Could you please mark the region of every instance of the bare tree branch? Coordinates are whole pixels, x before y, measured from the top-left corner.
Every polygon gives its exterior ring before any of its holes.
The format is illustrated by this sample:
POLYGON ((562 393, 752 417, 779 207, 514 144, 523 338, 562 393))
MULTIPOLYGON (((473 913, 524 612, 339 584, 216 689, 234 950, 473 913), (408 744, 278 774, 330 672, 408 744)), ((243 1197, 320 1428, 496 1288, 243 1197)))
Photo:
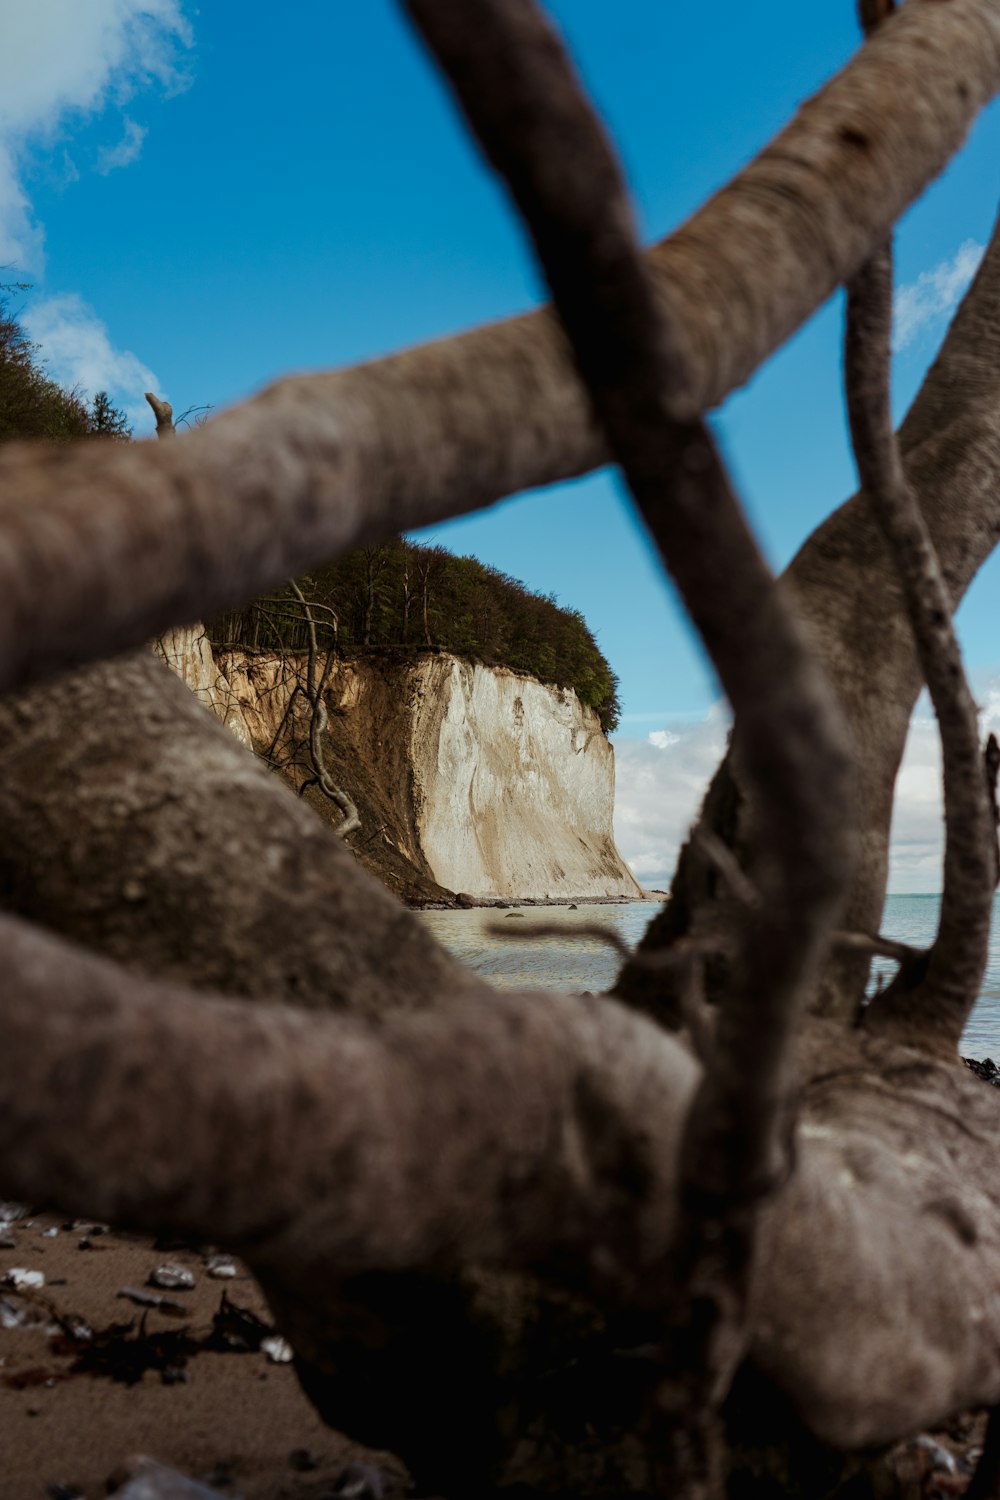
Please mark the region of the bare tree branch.
POLYGON ((156 433, 158 440, 176 435, 172 405, 151 392, 145 392, 145 399, 152 409, 156 420, 156 433))
POLYGON ((332 830, 342 840, 362 826, 356 806, 346 792, 335 784, 328 773, 323 737, 327 726, 327 712, 324 699, 325 688, 334 659, 334 651, 332 646, 327 652, 322 671, 317 678, 318 646, 315 620, 310 606, 297 582, 293 580, 290 585, 300 605, 307 626, 308 636, 307 678, 305 691, 310 710, 309 747, 312 780, 326 797, 338 807, 343 815, 343 821, 332 830))
MULTIPOLYGON (((605 461, 606 453, 552 318, 543 312, 344 373, 287 380, 175 445, 137 445, 120 452, 47 453, 10 447, 0 458, 0 533, 5 543, 0 576, 0 683, 8 686, 148 639, 170 625, 240 603, 342 550, 492 502, 511 491, 574 475, 605 461)), ((686 416, 714 403, 741 381, 849 275, 959 144, 972 118, 1000 84, 1000 20, 994 0, 913 0, 743 173, 652 254, 652 273, 674 329, 677 372, 669 404, 686 416)))
MULTIPOLYGON (((865 1018, 872 1026, 903 1025, 914 1036, 936 1036, 957 1045, 985 971, 997 871, 995 829, 979 744, 977 709, 966 680, 957 639, 951 621, 952 603, 924 516, 905 474, 890 412, 890 345, 892 314, 892 249, 888 243, 876 251, 848 285, 845 366, 848 413, 859 476, 898 569, 919 658, 938 721, 942 746, 945 801, 946 844, 939 931, 927 961, 917 973, 907 964, 865 1018)), ((865 26, 877 24, 882 7, 866 4, 861 11, 865 26)))
POLYGON ((441 63, 490 161, 505 180, 528 225, 560 316, 616 458, 733 704, 743 760, 762 807, 773 867, 762 910, 747 928, 737 964, 743 978, 719 1016, 711 1062, 688 1121, 682 1166, 690 1213, 681 1260, 685 1334, 670 1330, 686 1369, 674 1369, 668 1402, 684 1402, 665 1424, 674 1480, 714 1494, 712 1431, 701 1428, 726 1391, 742 1347, 754 1224, 747 1210, 783 1176, 790 1105, 789 1049, 807 988, 827 948, 848 877, 852 840, 847 749, 835 704, 751 536, 704 424, 674 419, 668 397, 682 385, 671 331, 642 264, 616 162, 554 33, 530 0, 479 0, 456 11, 450 0, 406 0, 406 6, 441 63))
MULTIPOLYGON (((894 788, 911 717, 923 680, 897 572, 867 498, 860 493, 841 506, 810 536, 788 568, 783 583, 799 609, 847 716, 858 770, 862 835, 861 856, 843 922, 850 931, 876 931, 884 905, 894 788)), ((957 603, 1000 536, 1000 222, 998 218, 983 261, 949 329, 943 345, 898 433, 908 480, 919 497, 952 600, 957 603)), ((639 952, 673 941, 681 931, 705 936, 730 922, 729 893, 703 877, 701 864, 682 853, 668 906, 652 923, 639 952)), ((700 820, 735 846, 750 876, 762 852, 736 759, 727 753, 707 796, 700 820)), ((865 953, 838 948, 824 970, 812 1004, 817 1013, 852 1020, 864 995, 869 964, 865 953)), ((644 971, 625 966, 615 991, 634 1005, 670 1015, 673 997, 651 987, 644 971)), ((724 964, 709 969, 709 999, 729 984, 724 964)))

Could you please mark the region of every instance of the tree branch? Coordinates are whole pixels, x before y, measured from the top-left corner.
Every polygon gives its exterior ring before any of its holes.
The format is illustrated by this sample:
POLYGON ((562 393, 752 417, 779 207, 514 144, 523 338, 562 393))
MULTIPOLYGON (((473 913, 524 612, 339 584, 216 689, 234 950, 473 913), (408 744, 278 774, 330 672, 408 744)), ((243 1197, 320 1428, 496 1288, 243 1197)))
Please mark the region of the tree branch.
MULTIPOLYGON (((669 396, 683 386, 671 326, 658 305, 640 255, 616 162, 553 31, 530 0, 469 0, 459 13, 449 0, 404 0, 453 87, 491 163, 505 180, 531 233, 558 311, 613 452, 733 705, 743 761, 761 806, 772 864, 760 914, 746 927, 736 967, 742 977, 720 1013, 710 1063, 687 1125, 682 1170, 689 1211, 678 1289, 688 1300, 682 1315, 684 1378, 670 1383, 696 1403, 679 1425, 688 1444, 725 1391, 741 1351, 753 1238, 751 1209, 787 1171, 786 1145, 791 1110, 789 1052, 806 991, 829 944, 848 877, 852 844, 848 754, 835 704, 753 540, 704 424, 673 418, 669 396)), ((713 1488, 708 1437, 686 1480, 713 1488)), ((678 1429, 668 1422, 668 1447, 678 1429)))
MULTIPOLYGON (((119 452, 58 453, 11 447, 0 458, 0 599, 0 687, 141 643, 170 625, 238 604, 342 550, 493 502, 516 490, 579 474, 607 458, 552 318, 544 312, 428 346, 354 371, 285 381, 175 445, 137 445, 119 452)), ((912 0, 743 172, 652 255, 652 273, 674 329, 677 375, 670 406, 685 416, 712 404, 747 377, 854 269, 957 147, 973 117, 1000 85, 1000 19, 995 0, 912 0)))
MULTIPOLYGON (((848 284, 845 353, 845 380, 852 441, 862 487, 873 508, 899 574, 918 656, 938 721, 942 744, 946 838, 942 901, 937 938, 915 984, 911 967, 906 966, 865 1016, 868 1024, 880 1027, 901 1024, 914 1038, 935 1036, 957 1046, 980 986, 987 960, 994 891, 997 877, 995 827, 979 743, 977 708, 968 686, 951 618, 952 603, 925 519, 905 473, 891 417, 890 360, 893 273, 891 243, 881 246, 848 284)), ((878 25, 879 7, 862 5, 863 25, 878 25)))
POLYGON ((176 436, 176 430, 173 419, 172 405, 151 392, 145 392, 145 399, 153 411, 156 421, 156 437, 160 439, 176 436))
POLYGON ((318 646, 315 622, 310 606, 297 582, 292 580, 290 585, 300 605, 306 622, 308 635, 307 679, 306 696, 310 707, 309 752, 314 782, 325 796, 337 806, 343 815, 343 821, 332 830, 342 840, 362 826, 356 806, 347 793, 334 783, 328 773, 323 736, 327 726, 327 712, 323 695, 333 660, 333 648, 328 651, 321 676, 317 680, 318 646))

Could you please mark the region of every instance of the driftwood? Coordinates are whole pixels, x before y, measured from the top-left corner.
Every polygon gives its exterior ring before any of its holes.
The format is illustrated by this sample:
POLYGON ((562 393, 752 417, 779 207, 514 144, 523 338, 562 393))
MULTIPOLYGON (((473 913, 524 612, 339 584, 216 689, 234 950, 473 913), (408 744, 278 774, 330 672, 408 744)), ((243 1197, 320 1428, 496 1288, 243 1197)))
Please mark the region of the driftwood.
POLYGON ((133 1226, 205 1236, 245 1255, 265 1285, 307 1391, 330 1421, 403 1452, 422 1482, 473 1494, 508 1485, 573 1494, 712 1493, 726 1481, 725 1397, 736 1375, 768 1385, 817 1443, 848 1453, 890 1443, 964 1407, 1000 1403, 1000 1192, 992 1166, 1000 1131, 1000 1098, 960 1066, 955 1042, 977 985, 995 869, 995 816, 960 679, 948 663, 947 614, 1000 533, 1000 248, 995 240, 896 444, 886 422, 884 242, 894 219, 955 147, 976 110, 1000 85, 998 0, 911 0, 765 153, 645 263, 637 253, 614 165, 557 43, 528 0, 409 0, 534 233, 567 336, 549 311, 341 374, 287 382, 177 442, 64 452, 14 447, 0 455, 0 680, 13 692, 0 705, 0 944, 5 972, 0 1059, 0 1190, 133 1226), (622 998, 496 994, 456 963, 146 654, 100 661, 167 626, 238 601, 327 554, 605 461, 618 459, 736 705, 735 743, 664 915, 618 983, 622 998), (843 279, 855 276, 851 397, 864 492, 811 538, 780 589, 767 577, 698 415, 755 367, 843 279), (881 898, 892 781, 921 672, 944 679, 934 701, 947 735, 948 897, 931 957, 901 954, 901 981, 858 1020, 881 898), (698 990, 702 954, 714 1013, 694 1055, 668 978, 698 990), (685 963, 649 961, 680 935, 689 942, 685 963), (894 513, 927 564, 919 585, 894 513), (859 815, 845 773, 845 742, 858 769, 859 815), (964 942, 957 910, 978 911, 964 942))

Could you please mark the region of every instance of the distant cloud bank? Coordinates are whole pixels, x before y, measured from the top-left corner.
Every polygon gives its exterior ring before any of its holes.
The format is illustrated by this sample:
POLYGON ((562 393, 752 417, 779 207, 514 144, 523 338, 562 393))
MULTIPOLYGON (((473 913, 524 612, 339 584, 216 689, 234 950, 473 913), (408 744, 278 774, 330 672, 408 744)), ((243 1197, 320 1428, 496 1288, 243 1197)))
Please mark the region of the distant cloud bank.
MULTIPOLYGON (((717 705, 697 724, 674 723, 641 739, 615 738, 617 781, 615 831, 618 847, 641 884, 663 888, 669 883, 680 847, 698 811, 710 779, 724 751, 729 721, 723 706, 717 705)), ((940 891, 943 842, 940 754, 937 726, 926 700, 922 699, 914 716, 898 780, 890 849, 889 893, 899 894, 940 891)), ((980 724, 983 737, 991 731, 1000 736, 1000 674, 975 685, 981 709, 980 724)))
POLYGON ((921 273, 914 282, 899 287, 894 300, 893 349, 900 352, 916 341, 920 334, 949 317, 958 304, 971 282, 985 253, 985 247, 968 238, 951 258, 942 261, 930 270, 921 273))

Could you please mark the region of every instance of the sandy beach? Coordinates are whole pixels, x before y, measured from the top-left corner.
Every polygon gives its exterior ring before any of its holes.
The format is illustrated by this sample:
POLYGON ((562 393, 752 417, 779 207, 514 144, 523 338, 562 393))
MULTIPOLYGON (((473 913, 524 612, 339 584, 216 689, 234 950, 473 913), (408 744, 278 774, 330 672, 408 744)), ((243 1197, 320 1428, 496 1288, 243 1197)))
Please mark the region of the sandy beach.
POLYGON ((221 1256, 215 1265, 211 1248, 165 1245, 42 1212, 0 1224, 0 1493, 2 1500, 103 1500, 125 1480, 128 1461, 146 1454, 237 1500, 330 1500, 358 1477, 348 1465, 371 1465, 386 1500, 408 1493, 406 1474, 397 1460, 362 1449, 324 1426, 300 1391, 291 1363, 273 1361, 288 1351, 270 1340, 270 1314, 256 1284, 240 1263, 221 1256), (153 1287, 149 1278, 165 1265, 175 1265, 195 1283, 189 1289, 153 1287))

